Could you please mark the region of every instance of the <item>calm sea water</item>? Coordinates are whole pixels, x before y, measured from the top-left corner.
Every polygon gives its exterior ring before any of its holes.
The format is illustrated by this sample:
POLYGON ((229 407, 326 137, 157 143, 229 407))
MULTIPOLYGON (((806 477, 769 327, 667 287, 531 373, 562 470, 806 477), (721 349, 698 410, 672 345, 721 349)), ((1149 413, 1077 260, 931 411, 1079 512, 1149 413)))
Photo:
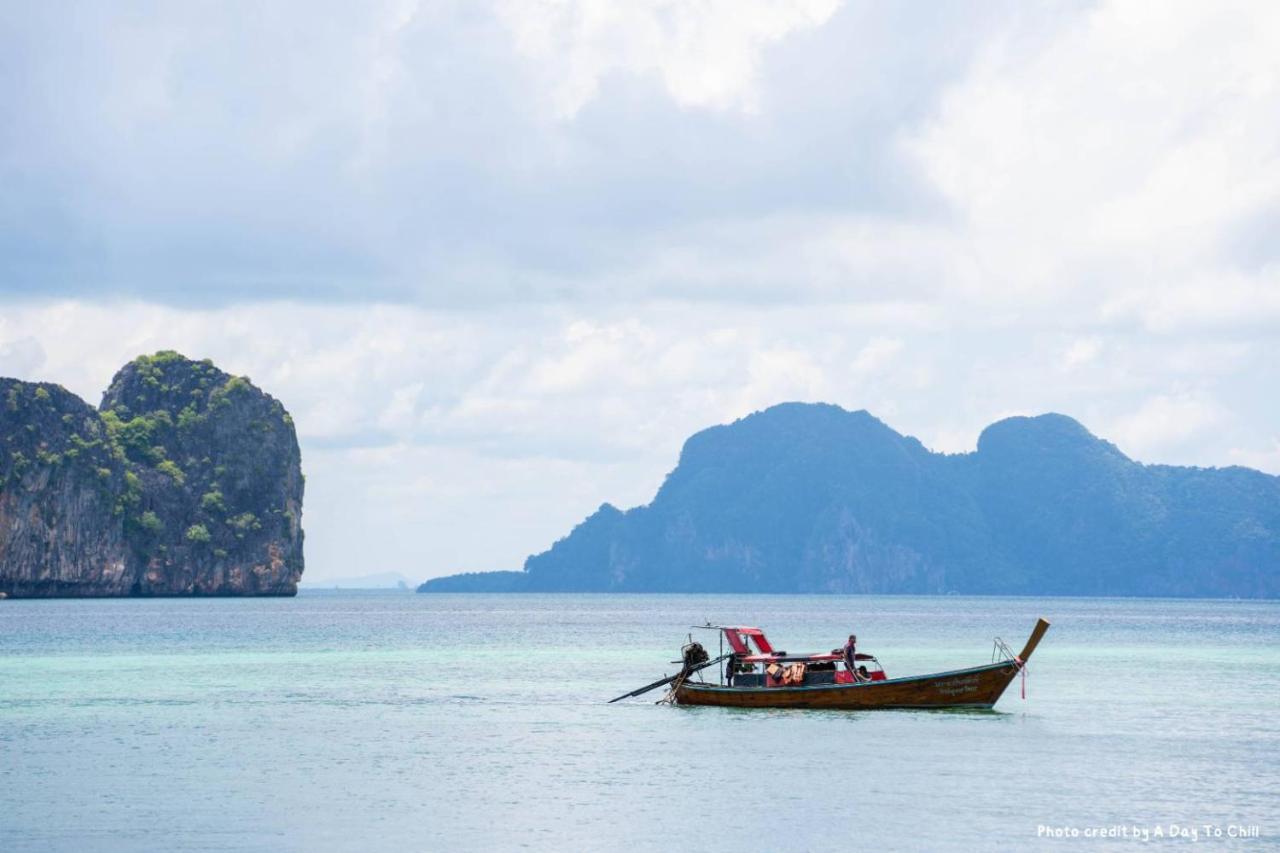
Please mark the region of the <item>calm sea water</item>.
POLYGON ((1274 847, 1280 831, 1280 603, 998 598, 711 596, 464 596, 310 592, 293 599, 219 600, 11 601, 0 603, 0 850, 635 849, 762 850, 1071 848, 1097 830, 1195 828, 1201 846, 1274 847), (852 629, 894 676, 985 663, 997 634, 1018 648, 1040 614, 1055 623, 1031 663, 1025 702, 1016 681, 993 712, 774 712, 657 706, 651 696, 606 706, 606 699, 664 675, 691 625, 709 620, 761 624, 781 649, 830 650, 852 629), (1232 826, 1259 827, 1260 839, 1229 841, 1232 826), (1075 840, 1046 840, 1041 826, 1081 833, 1075 840), (1206 823, 1223 831, 1223 838, 1205 838, 1206 823))

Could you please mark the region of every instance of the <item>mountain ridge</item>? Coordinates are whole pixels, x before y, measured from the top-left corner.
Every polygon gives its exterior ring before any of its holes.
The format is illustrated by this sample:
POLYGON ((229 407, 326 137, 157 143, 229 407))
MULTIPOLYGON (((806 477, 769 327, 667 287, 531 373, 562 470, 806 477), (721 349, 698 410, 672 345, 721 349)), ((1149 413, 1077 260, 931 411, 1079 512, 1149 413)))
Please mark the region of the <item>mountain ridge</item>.
POLYGON ((1054 594, 1276 597, 1280 591, 1280 478, 1245 468, 1202 468, 1140 464, 1066 414, 1003 418, 983 429, 973 452, 937 454, 863 410, 851 412, 830 404, 784 403, 727 424, 700 430, 684 443, 677 463, 649 503, 623 511, 605 503, 549 548, 528 558, 521 572, 456 575, 427 581, 418 591, 572 591, 1054 594))

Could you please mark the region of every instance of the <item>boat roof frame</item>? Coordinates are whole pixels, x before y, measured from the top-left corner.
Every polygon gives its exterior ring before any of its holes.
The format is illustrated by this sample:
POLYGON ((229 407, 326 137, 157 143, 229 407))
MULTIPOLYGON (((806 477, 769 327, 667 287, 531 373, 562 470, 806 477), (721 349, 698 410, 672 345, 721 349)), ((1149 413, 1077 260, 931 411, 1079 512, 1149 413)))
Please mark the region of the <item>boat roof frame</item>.
MULTIPOLYGON (((835 652, 829 653, 795 654, 789 655, 775 651, 762 629, 752 626, 736 626, 714 625, 709 622, 703 625, 690 626, 692 629, 721 631, 725 637, 730 639, 731 646, 737 645, 732 641, 744 637, 752 638, 760 652, 759 654, 743 654, 735 648, 736 659, 741 663, 800 662, 844 661, 844 654, 835 652), (739 636, 732 638, 730 632, 739 636)), ((872 655, 857 653, 854 660, 872 662, 879 665, 879 661, 872 655)), ((743 646, 749 653, 750 649, 744 643, 743 646)))

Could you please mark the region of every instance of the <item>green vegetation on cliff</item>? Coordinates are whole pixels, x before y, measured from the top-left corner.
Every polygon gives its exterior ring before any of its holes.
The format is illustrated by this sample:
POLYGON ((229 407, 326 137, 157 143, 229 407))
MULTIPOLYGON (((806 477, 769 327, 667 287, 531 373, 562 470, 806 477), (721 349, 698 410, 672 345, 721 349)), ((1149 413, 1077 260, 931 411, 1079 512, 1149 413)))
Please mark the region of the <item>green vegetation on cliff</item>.
POLYGON ((208 361, 195 362, 169 350, 133 360, 116 374, 97 412, 60 386, 0 379, 0 578, 0 590, 12 596, 79 595, 293 594, 303 569, 301 515, 303 484, 296 434, 283 406, 241 377, 227 375, 208 361))

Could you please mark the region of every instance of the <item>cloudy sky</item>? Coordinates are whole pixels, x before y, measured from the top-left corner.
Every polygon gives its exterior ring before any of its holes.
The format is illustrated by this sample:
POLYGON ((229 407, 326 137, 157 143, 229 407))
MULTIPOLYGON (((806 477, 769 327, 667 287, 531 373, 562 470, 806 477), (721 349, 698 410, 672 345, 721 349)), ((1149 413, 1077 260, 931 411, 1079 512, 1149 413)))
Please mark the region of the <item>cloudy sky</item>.
POLYGON ((248 376, 292 410, 304 449, 308 580, 394 570, 418 579, 456 571, 517 568, 605 500, 624 507, 649 501, 689 433, 785 400, 820 400, 869 411, 938 451, 972 450, 982 426, 1008 414, 1065 411, 1143 462, 1280 467, 1280 5, 1261 3, 863 3, 835 0, 558 0, 308 3, 7 3, 0 29, 0 375, 59 382, 96 403, 116 368, 136 354, 170 347, 248 376))

